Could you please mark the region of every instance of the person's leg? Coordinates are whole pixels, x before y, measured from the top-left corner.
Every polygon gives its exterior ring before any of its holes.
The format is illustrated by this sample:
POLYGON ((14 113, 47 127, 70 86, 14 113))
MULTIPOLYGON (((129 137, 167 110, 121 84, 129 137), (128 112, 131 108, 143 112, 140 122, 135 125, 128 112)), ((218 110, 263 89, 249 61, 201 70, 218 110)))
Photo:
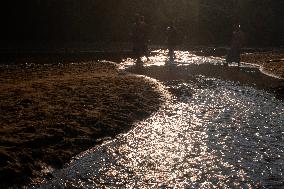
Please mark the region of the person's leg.
POLYGON ((236 54, 237 58, 238 67, 240 67, 240 49, 237 49, 237 53, 236 51, 237 55, 236 54))
POLYGON ((169 50, 169 58, 170 60, 174 60, 174 52, 172 47, 170 47, 169 50))
POLYGON ((140 45, 138 49, 137 58, 138 56, 137 61, 138 62, 136 63, 141 64, 143 63, 142 59, 143 53, 143 47, 140 45))
POLYGON ((144 47, 144 54, 147 59, 147 61, 150 61, 149 56, 149 52, 147 44, 145 44, 144 47))
POLYGON ((232 59, 233 55, 233 52, 232 47, 230 50, 229 48, 226 59, 224 63, 224 66, 229 66, 227 65, 232 63, 232 61, 233 57, 232 59))
POLYGON ((138 53, 138 49, 137 45, 134 45, 133 48, 133 55, 134 61, 138 61, 139 56, 138 53))

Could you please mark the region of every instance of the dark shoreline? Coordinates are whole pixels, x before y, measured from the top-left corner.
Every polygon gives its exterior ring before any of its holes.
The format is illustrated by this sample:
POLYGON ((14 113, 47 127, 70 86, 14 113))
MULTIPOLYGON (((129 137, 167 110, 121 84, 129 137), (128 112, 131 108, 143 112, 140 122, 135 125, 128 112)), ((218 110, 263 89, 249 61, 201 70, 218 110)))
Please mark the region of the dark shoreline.
POLYGON ((131 57, 133 52, 129 51, 84 51, 78 52, 68 51, 70 52, 58 51, 51 52, 45 51, 35 51, 33 52, 0 52, 0 64, 4 64, 9 65, 27 63, 44 64, 48 63, 49 64, 55 63, 53 64, 62 63, 77 62, 88 61, 95 61, 104 59, 113 61, 118 62, 123 58, 126 57, 131 57))
POLYGON ((120 133, 126 132, 132 127, 132 123, 143 119, 158 110, 163 101, 161 92, 156 88, 157 83, 144 78, 119 72, 115 63, 105 62, 90 62, 86 63, 59 65, 38 65, 31 68, 15 66, 9 69, 1 68, 1 73, 0 100, 0 123, 1 144, 0 153, 1 162, 0 177, 0 188, 7 188, 14 185, 18 187, 31 183, 40 182, 40 178, 49 177, 48 173, 41 172, 47 167, 60 168, 74 156, 120 133))

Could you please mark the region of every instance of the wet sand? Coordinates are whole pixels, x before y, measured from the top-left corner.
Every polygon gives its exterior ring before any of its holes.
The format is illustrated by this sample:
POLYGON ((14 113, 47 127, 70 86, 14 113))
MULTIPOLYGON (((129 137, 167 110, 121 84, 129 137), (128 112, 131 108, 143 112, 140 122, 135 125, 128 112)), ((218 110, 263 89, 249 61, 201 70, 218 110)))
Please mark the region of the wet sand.
POLYGON ((250 53, 246 53, 241 55, 241 61, 243 62, 255 64, 259 66, 260 66, 263 71, 281 78, 284 78, 284 52, 275 52, 271 51, 273 52, 262 52, 250 53))
POLYGON ((75 64, 39 65, 32 64, 16 65, 1 65, 0 86, 0 142, 0 166, 0 188, 4 188, 15 184, 20 185, 29 182, 41 182, 33 178, 43 178, 51 175, 47 174, 54 168, 60 168, 74 156, 83 151, 115 136, 119 133, 126 132, 132 127, 133 123, 146 117, 158 110, 163 100, 162 96, 158 89, 158 83, 150 79, 120 72, 117 64, 108 62, 83 62, 75 64))

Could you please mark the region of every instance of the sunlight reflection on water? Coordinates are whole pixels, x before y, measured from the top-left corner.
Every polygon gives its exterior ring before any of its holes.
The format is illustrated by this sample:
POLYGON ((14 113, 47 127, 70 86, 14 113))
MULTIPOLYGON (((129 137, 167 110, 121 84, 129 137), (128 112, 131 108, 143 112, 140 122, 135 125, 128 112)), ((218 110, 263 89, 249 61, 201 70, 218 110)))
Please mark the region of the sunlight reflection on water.
MULTIPOLYGON (((233 82, 201 76, 196 76, 194 80, 167 80, 163 82, 167 89, 173 93, 171 100, 149 118, 136 124, 132 130, 100 146, 94 148, 78 157, 67 167, 54 173, 55 178, 41 188, 72 186, 86 188, 204 188, 255 188, 259 187, 274 188, 280 188, 284 186, 284 103, 276 98, 270 93, 247 86, 240 86, 233 82)), ((181 62, 186 61, 196 63, 206 59, 188 53, 182 54, 177 53, 177 58, 181 62)), ((166 52, 161 51, 154 57, 150 57, 152 64, 159 65, 166 61, 166 52)), ((124 62, 125 66, 132 61, 128 59, 124 62)))
MULTIPOLYGON (((175 59, 174 63, 176 66, 189 65, 195 64, 196 65, 207 63, 214 64, 218 64, 223 65, 224 61, 223 59, 219 58, 208 57, 198 56, 188 51, 175 51, 175 59)), ((157 50, 150 52, 155 55, 149 57, 149 61, 146 61, 146 56, 142 57, 143 65, 144 67, 155 66, 162 66, 166 64, 173 64, 173 63, 169 61, 169 59, 167 55, 168 54, 168 50, 164 50, 160 49, 161 50, 157 50)), ((131 58, 127 58, 127 59, 122 60, 122 68, 124 69, 130 66, 136 65, 135 64, 135 60, 131 58)))

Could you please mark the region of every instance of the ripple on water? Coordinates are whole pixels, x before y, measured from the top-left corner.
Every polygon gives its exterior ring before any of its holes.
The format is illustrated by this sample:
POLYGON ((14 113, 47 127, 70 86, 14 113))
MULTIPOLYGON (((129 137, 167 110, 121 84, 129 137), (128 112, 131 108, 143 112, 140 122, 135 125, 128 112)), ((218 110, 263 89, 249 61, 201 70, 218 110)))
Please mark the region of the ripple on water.
POLYGON ((55 187, 71 186, 87 188, 101 187, 112 188, 209 188, 255 188, 259 187, 274 188, 280 188, 284 186, 284 117, 283 113, 284 104, 269 93, 249 87, 240 86, 233 82, 219 80, 202 77, 197 77, 196 80, 182 81, 165 81, 164 85, 170 90, 180 89, 178 93, 174 93, 172 100, 149 118, 136 124, 133 130, 125 134, 119 136, 114 140, 94 148, 74 161, 67 168, 54 172, 55 178, 42 187, 55 187))

